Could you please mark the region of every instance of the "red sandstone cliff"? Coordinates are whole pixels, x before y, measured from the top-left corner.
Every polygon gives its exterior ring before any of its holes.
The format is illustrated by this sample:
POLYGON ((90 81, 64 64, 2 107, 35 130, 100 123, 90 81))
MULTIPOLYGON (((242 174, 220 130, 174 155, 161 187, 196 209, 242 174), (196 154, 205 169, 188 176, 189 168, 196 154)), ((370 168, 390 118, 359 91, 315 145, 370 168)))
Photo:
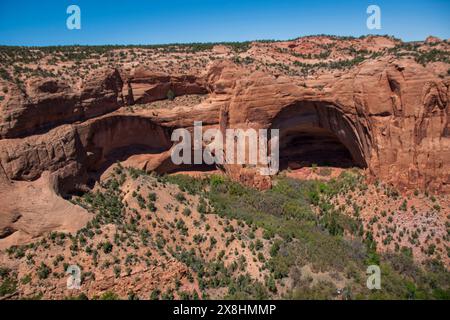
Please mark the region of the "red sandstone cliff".
MULTIPOLYGON (((330 132, 347 148, 356 164, 368 168, 373 176, 402 187, 450 191, 449 86, 449 76, 438 75, 435 65, 423 66, 412 59, 386 54, 362 62, 343 72, 323 72, 307 79, 255 70, 245 65, 238 65, 226 59, 211 62, 206 70, 194 74, 170 75, 139 66, 128 72, 116 69, 102 69, 91 73, 79 84, 70 84, 58 79, 30 79, 24 88, 8 82, 9 93, 1 103, 0 142, 0 161, 4 174, 11 180, 35 180, 46 170, 64 178, 60 186, 63 191, 72 191, 86 183, 87 173, 97 170, 105 163, 114 160, 114 153, 129 146, 128 155, 132 155, 134 147, 143 146, 151 153, 160 153, 166 158, 171 145, 170 134, 174 128, 192 126, 194 120, 203 121, 205 125, 226 128, 280 128, 283 139, 297 133, 302 135, 325 131, 330 132), (122 107, 131 103, 138 104, 164 99, 170 89, 178 95, 209 93, 208 99, 197 105, 165 110, 134 110, 122 107)), ((256 182, 253 170, 229 169, 229 174, 259 185, 267 182, 256 182)), ((371 41, 361 44, 363 49, 393 48, 395 42, 371 41)), ((311 46, 310 41, 297 40, 287 46, 298 51, 311 46)), ((269 48, 257 44, 249 51, 256 55, 269 48)), ((282 42, 271 47, 284 47, 282 42)), ((149 165, 147 169, 155 169, 155 165, 149 165)))

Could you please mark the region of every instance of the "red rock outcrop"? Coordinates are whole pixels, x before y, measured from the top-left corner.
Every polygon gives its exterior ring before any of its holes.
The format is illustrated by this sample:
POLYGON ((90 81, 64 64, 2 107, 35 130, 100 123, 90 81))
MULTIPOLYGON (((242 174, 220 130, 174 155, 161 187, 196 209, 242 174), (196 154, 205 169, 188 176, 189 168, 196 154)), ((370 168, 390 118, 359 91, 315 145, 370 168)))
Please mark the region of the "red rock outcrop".
MULTIPOLYGON (((396 59, 389 57, 365 62, 348 73, 330 81, 325 77, 317 79, 314 84, 295 83, 288 77, 276 77, 260 72, 251 72, 230 62, 220 62, 212 65, 202 79, 211 94, 211 98, 195 107, 153 112, 142 111, 137 115, 127 114, 126 109, 95 119, 96 115, 116 109, 121 83, 116 72, 111 73, 104 78, 98 78, 98 91, 92 79, 82 87, 83 117, 92 119, 80 124, 67 125, 51 130, 46 134, 29 136, 23 139, 4 139, 0 141, 1 163, 8 177, 14 180, 34 180, 45 170, 55 171, 74 161, 85 168, 98 169, 110 154, 122 148, 143 146, 162 153, 170 148, 170 130, 179 127, 192 127, 194 120, 204 121, 207 125, 219 127, 219 121, 226 128, 280 128, 283 134, 294 136, 301 133, 317 136, 320 130, 325 130, 335 136, 349 151, 356 164, 368 168, 374 176, 404 187, 449 191, 449 129, 448 118, 449 80, 437 78, 425 68, 409 59, 396 59), (317 83, 321 84, 322 90, 317 89, 317 83)), ((20 115, 30 114, 35 107, 60 102, 57 109, 72 109, 73 97, 68 89, 57 82, 38 82, 35 100, 40 103, 23 106, 20 115), (39 95, 45 92, 44 99, 39 95)), ((49 121, 55 113, 43 117, 31 124, 27 123, 26 128, 67 121, 69 112, 63 113, 53 121, 49 121)), ((154 97, 159 99, 168 86, 169 77, 162 77, 156 86, 154 97)), ((18 121, 6 135, 23 134, 27 131, 18 121)), ((199 92, 200 87, 190 90, 188 85, 180 92, 199 92)))
POLYGON ((81 88, 71 86, 62 80, 47 78, 30 79, 24 88, 17 86, 11 86, 12 93, 2 106, 0 129, 0 137, 7 138, 23 137, 27 135, 43 132, 53 127, 63 124, 83 120, 116 110, 124 103, 121 94, 123 84, 119 72, 115 70, 102 69, 91 74, 83 84, 81 88))
MULTIPOLYGON (((259 71, 255 71, 227 60, 212 63, 202 75, 168 75, 139 67, 124 75, 116 69, 95 71, 79 85, 69 85, 62 80, 50 79, 34 79, 29 81, 24 89, 10 83, 8 96, 2 104, 0 131, 0 161, 4 174, 11 180, 36 180, 44 171, 57 172, 64 178, 61 189, 62 193, 81 187, 86 182, 88 173, 101 169, 104 164, 134 154, 159 154, 158 160, 154 157, 145 166, 148 170, 166 168, 171 146, 170 135, 173 129, 183 127, 191 129, 194 121, 202 121, 205 126, 220 128, 277 128, 281 130, 281 157, 298 157, 305 154, 332 157, 352 165, 367 167, 372 176, 395 184, 400 187, 450 191, 449 92, 450 78, 436 75, 432 68, 425 67, 411 59, 386 55, 378 58, 368 59, 344 73, 321 74, 306 80, 259 71), (140 104, 166 98, 170 89, 176 95, 209 93, 209 98, 194 107, 184 107, 167 110, 159 109, 133 111, 122 107, 128 103, 140 104)), ((254 169, 242 165, 239 169, 223 168, 233 177, 258 186, 267 186, 268 182, 255 177, 254 169)), ((397 41, 366 38, 357 43, 361 46, 392 47, 397 41)), ((295 40, 294 46, 309 44, 309 40, 295 40)))
POLYGON ((322 84, 324 89, 320 91, 294 83, 288 78, 276 78, 258 73, 237 77, 232 86, 233 91, 227 107, 228 119, 228 126, 239 127, 267 128, 273 125, 282 111, 291 108, 287 121, 278 126, 285 131, 295 128, 295 116, 304 113, 307 108, 314 109, 315 115, 305 119, 309 127, 324 128, 335 134, 344 145, 349 149, 357 163, 367 166, 373 175, 402 187, 450 191, 450 169, 449 110, 450 80, 438 78, 422 66, 409 59, 388 58, 365 62, 347 74, 333 81, 323 80, 322 84))
MULTIPOLYGON (((71 212, 77 221, 85 222, 90 216, 84 211, 75 209, 59 197, 86 190, 112 162, 128 158, 140 168, 161 173, 189 169, 189 166, 176 167, 171 161, 171 132, 178 127, 192 130, 194 121, 202 121, 205 128, 217 128, 223 131, 229 128, 280 129, 280 164, 335 163, 339 166, 359 166, 367 169, 373 179, 381 179, 403 189, 415 188, 450 193, 450 126, 449 122, 450 76, 443 73, 449 64, 439 62, 423 65, 410 58, 386 54, 366 60, 342 72, 322 72, 313 77, 303 78, 252 69, 245 64, 236 64, 229 59, 213 61, 203 73, 171 75, 140 66, 130 71, 103 68, 89 73, 85 80, 76 83, 54 78, 31 78, 23 85, 2 81, 3 91, 8 93, 0 101, 0 239, 15 234, 19 243, 48 230, 70 230, 66 214, 71 212), (208 94, 207 98, 195 105, 168 109, 131 107, 167 98, 170 91, 176 96, 192 94, 208 94), (55 212, 55 216, 35 228, 28 222, 36 218, 38 210, 55 212), (35 208, 27 209, 26 196, 35 208)), ((272 50, 269 56, 277 57, 278 49, 319 55, 323 46, 342 45, 335 39, 317 37, 277 43, 272 46, 256 44, 246 53, 256 58, 266 50, 272 50)), ((261 176, 254 165, 227 165, 219 166, 228 176, 245 184, 264 189, 271 186, 271 177, 261 176)), ((355 41, 357 49, 381 52, 398 44, 397 40, 374 37, 355 41)), ((331 52, 332 56, 346 55, 345 51, 331 52)), ((439 45, 441 49, 448 45, 441 41, 439 45)))
POLYGON ((141 67, 137 67, 129 78, 127 82, 126 94, 128 103, 131 104, 137 103, 138 104, 146 103, 167 98, 170 91, 175 96, 190 94, 203 94, 207 93, 201 78, 193 75, 170 75, 163 73, 156 73, 141 67))

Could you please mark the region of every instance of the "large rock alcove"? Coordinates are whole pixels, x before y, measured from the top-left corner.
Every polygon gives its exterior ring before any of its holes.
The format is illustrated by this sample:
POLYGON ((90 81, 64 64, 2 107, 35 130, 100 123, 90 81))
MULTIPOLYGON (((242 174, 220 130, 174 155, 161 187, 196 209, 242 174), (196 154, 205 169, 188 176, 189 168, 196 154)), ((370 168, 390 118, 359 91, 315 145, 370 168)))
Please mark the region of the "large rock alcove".
POLYGON ((368 138, 358 133, 351 119, 342 113, 336 106, 322 102, 299 101, 282 109, 272 121, 271 129, 280 129, 280 161, 281 169, 309 166, 313 165, 341 167, 345 168, 352 167, 364 168, 368 166, 366 158, 368 153, 364 148, 363 139, 368 138))

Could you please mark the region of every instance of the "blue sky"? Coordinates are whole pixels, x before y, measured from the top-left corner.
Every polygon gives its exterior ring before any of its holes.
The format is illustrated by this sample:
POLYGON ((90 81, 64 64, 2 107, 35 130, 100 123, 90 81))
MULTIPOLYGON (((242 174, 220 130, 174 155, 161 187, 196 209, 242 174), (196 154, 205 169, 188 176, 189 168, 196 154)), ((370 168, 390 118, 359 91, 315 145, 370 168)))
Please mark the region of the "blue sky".
POLYGON ((360 0, 311 0, 307 1, 299 0, 119 0, 100 1, 86 0, 13 0, 0 0, 0 45, 33 45, 102 44, 157 44, 161 43, 239 41, 262 39, 289 39, 304 35, 319 34, 349 35, 356 36, 374 33, 393 35, 407 41, 424 39, 430 34, 446 39, 450 38, 450 0, 374 0, 370 1, 360 0), (371 3, 380 6, 382 15, 382 29, 375 32, 366 28, 366 9, 371 3), (81 30, 68 30, 66 26, 66 8, 73 3, 81 8, 81 30))

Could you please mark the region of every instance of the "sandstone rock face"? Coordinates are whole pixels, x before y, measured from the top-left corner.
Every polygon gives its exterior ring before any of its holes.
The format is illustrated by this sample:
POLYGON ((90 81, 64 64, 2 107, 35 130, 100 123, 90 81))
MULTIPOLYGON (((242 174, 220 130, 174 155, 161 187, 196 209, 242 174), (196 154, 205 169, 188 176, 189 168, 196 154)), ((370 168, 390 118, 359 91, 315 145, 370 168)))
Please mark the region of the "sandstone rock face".
POLYGON ((17 86, 10 86, 11 93, 10 98, 2 105, 2 117, 0 125, 0 137, 7 138, 22 137, 53 125, 60 124, 64 121, 71 122, 81 118, 81 109, 76 109, 77 101, 77 96, 73 89, 67 84, 62 81, 54 79, 31 79, 28 83, 25 89, 17 86))
POLYGON ((173 95, 177 96, 189 94, 204 94, 207 92, 201 79, 193 75, 170 75, 163 73, 156 73, 145 69, 145 68, 140 67, 136 69, 128 80, 127 93, 126 91, 127 100, 130 104, 139 103, 146 103, 167 98, 170 91, 173 95))
POLYGON ((425 43, 429 44, 433 44, 442 42, 442 40, 440 38, 432 36, 430 36, 426 38, 425 43))
POLYGON ((24 89, 17 86, 11 86, 13 92, 1 108, 0 137, 7 138, 21 137, 45 131, 58 125, 69 123, 93 117, 116 110, 123 104, 122 90, 123 82, 117 70, 99 70, 90 75, 80 88, 70 86, 62 80, 52 79, 31 79, 24 89))
POLYGON ((54 184, 61 175, 46 172, 38 180, 31 182, 17 181, 7 187, 0 185, 0 191, 2 194, 2 206, 0 209, 0 249, 4 249, 11 246, 20 243, 26 243, 32 241, 43 234, 51 231, 66 232, 70 233, 75 232, 84 226, 93 216, 82 208, 64 200, 56 193, 54 184))
POLYGON ((22 139, 8 139, 0 140, 1 150, 0 156, 3 169, 10 180, 23 180, 30 181, 38 179, 43 171, 48 170, 52 172, 64 167, 72 162, 83 163, 83 154, 80 149, 81 145, 76 132, 73 127, 69 125, 65 125, 52 130, 46 134, 34 136, 30 136, 22 139))
MULTIPOLYGON (((178 127, 192 129, 194 121, 202 121, 206 128, 228 128, 281 129, 281 159, 301 158, 308 163, 336 160, 341 165, 366 167, 372 176, 390 182, 400 187, 450 191, 450 178, 449 77, 441 75, 411 59, 388 55, 364 61, 341 73, 321 74, 305 80, 293 77, 252 70, 229 60, 215 61, 201 74, 170 75, 149 70, 144 66, 139 66, 126 74, 122 71, 103 69, 93 72, 80 85, 70 85, 59 79, 31 79, 23 89, 11 83, 9 93, 1 105, 0 139, 0 161, 3 180, 37 180, 45 170, 55 173, 62 179, 57 188, 61 194, 83 188, 90 174, 100 170, 113 161, 138 154, 145 169, 162 172, 174 167, 170 165, 171 132, 178 127), (135 111, 129 107, 167 98, 169 90, 176 96, 191 94, 209 94, 208 99, 194 106, 169 109, 146 109, 135 111)), ((235 179, 263 188, 270 186, 270 179, 258 177, 257 170, 248 166, 223 166, 223 170, 235 179)), ((358 41, 359 48, 371 48, 375 51, 396 46, 396 41, 374 37, 358 41)), ((313 46, 311 39, 275 44, 277 48, 303 49, 313 46)), ((260 52, 256 44, 249 52, 260 52)), ((319 39, 323 45, 327 39, 319 39)))
POLYGON ((332 82, 325 81, 323 91, 319 92, 297 85, 286 78, 275 79, 266 75, 254 73, 236 80, 233 84, 234 90, 229 100, 227 126, 261 127, 265 128, 277 126, 283 131, 292 131, 297 126, 304 131, 314 132, 306 127, 325 129, 329 132, 333 132, 349 150, 357 164, 367 166, 373 175, 402 187, 449 191, 450 171, 449 153, 450 149, 449 130, 449 80, 437 78, 420 65, 408 59, 402 60, 387 58, 363 63, 353 71, 332 82), (284 122, 279 118, 289 109, 284 122), (307 110, 314 110, 313 114, 307 110))
MULTIPOLYGON (((166 173, 180 171, 217 169, 213 166, 175 166, 171 160, 172 143, 171 134, 175 129, 186 128, 192 132, 194 121, 202 121, 204 129, 215 128, 224 132, 228 128, 280 129, 280 168, 309 166, 313 164, 347 167, 355 166, 366 168, 370 177, 391 183, 401 189, 419 189, 450 193, 450 129, 449 118, 450 84, 449 65, 445 60, 421 65, 411 57, 385 54, 402 43, 397 40, 380 37, 369 37, 351 42, 354 50, 370 51, 379 54, 340 71, 319 72, 309 77, 298 77, 286 72, 270 72, 263 67, 271 63, 304 63, 302 55, 323 56, 325 60, 346 59, 349 43, 326 37, 308 37, 292 41, 269 44, 256 43, 240 57, 249 61, 260 59, 264 63, 253 69, 250 63, 238 63, 232 59, 230 48, 215 47, 212 52, 229 59, 214 59, 202 72, 168 73, 143 65, 128 69, 103 68, 88 72, 83 80, 72 82, 65 78, 31 78, 21 84, 0 80, 2 92, 0 103, 0 247, 27 242, 50 230, 73 231, 85 224, 90 217, 86 211, 67 202, 62 197, 88 190, 114 161, 124 161, 144 170, 166 173), (183 95, 206 95, 197 104, 170 108, 154 108, 152 102, 183 95), (330 46, 340 49, 323 53, 330 46), (294 54, 284 54, 286 50, 294 54)), ((217 167, 232 179, 257 188, 264 189, 271 187, 271 177, 259 175, 260 165, 225 164, 217 167)), ((428 50, 448 50, 448 42, 430 38, 419 46, 428 50)))
POLYGON ((103 70, 93 73, 83 84, 81 89, 80 98, 81 102, 80 103, 84 114, 84 118, 90 118, 104 114, 115 110, 124 103, 122 92, 123 82, 118 70, 114 69, 115 70, 103 70))
POLYGON ((83 150, 87 157, 86 168, 91 171, 96 171, 106 164, 111 164, 120 159, 124 160, 134 154, 157 154, 167 150, 171 147, 170 137, 168 131, 164 128, 154 123, 149 119, 144 117, 128 115, 116 115, 114 116, 108 116, 93 120, 78 126, 77 131, 83 150))

